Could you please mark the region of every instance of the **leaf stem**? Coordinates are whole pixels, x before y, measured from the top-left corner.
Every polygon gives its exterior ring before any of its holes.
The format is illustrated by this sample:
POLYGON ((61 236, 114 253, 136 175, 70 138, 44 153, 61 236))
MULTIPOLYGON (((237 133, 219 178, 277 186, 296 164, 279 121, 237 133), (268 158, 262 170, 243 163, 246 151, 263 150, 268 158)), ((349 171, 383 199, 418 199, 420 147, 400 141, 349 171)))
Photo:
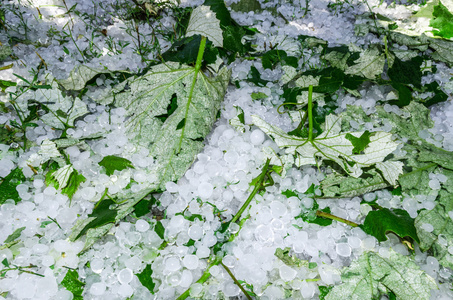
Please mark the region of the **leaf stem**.
POLYGON ((317 216, 321 217, 338 221, 353 227, 357 227, 360 225, 356 223, 339 217, 319 210, 317 210, 316 213, 317 216))
POLYGON ((244 294, 248 300, 253 300, 244 288, 238 281, 233 274, 229 268, 221 262, 220 263, 224 268, 233 280, 235 284, 239 287, 244 294))
MULTIPOLYGON (((206 37, 202 36, 200 43, 199 50, 197 55, 197 59, 196 64, 194 70, 194 75, 192 83, 190 89, 186 106, 184 119, 187 123, 187 119, 190 105, 192 100, 194 89, 195 86, 198 78, 198 74, 201 68, 202 63, 203 59, 203 56, 206 44, 206 37)), ((182 144, 185 131, 185 126, 183 126, 181 130, 181 134, 180 136, 178 148, 177 147, 176 154, 180 152, 182 144)))
POLYGON ((267 159, 265 164, 260 175, 258 176, 258 180, 253 190, 245 202, 230 222, 230 224, 235 222, 241 217, 242 213, 246 210, 249 205, 251 201, 259 190, 263 188, 263 183, 269 168, 270 163, 270 159, 267 159))
POLYGON ((308 104, 308 109, 307 107, 309 126, 308 139, 311 143, 313 140, 313 118, 312 111, 313 105, 312 100, 313 86, 311 85, 309 85, 308 104))

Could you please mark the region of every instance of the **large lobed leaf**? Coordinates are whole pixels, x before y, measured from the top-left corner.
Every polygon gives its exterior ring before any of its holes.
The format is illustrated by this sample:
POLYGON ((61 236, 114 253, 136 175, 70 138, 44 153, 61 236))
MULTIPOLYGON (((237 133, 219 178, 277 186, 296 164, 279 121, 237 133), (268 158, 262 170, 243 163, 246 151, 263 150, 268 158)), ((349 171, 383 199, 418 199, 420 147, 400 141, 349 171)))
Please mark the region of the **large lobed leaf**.
POLYGON ((435 280, 420 269, 420 267, 408 257, 400 254, 390 249, 388 257, 384 257, 374 252, 366 252, 361 257, 342 272, 342 276, 343 284, 334 287, 325 298, 326 300, 347 299, 354 300, 379 299, 380 296, 393 292, 397 297, 397 299, 406 300, 419 299, 417 300, 430 299, 430 291, 437 288, 435 280))
POLYGON ((191 165, 196 155, 203 148, 203 139, 210 131, 215 120, 229 80, 230 72, 225 68, 221 69, 216 77, 209 77, 195 67, 170 62, 152 67, 146 74, 135 79, 126 79, 126 84, 122 83, 118 93, 109 98, 104 98, 102 103, 112 103, 117 107, 122 107, 126 109, 127 120, 125 124, 128 136, 133 143, 147 147, 155 162, 152 174, 156 179, 148 183, 148 186, 137 193, 123 193, 122 198, 126 201, 115 208, 116 214, 105 223, 95 221, 96 216, 92 216, 88 219, 78 221, 71 235, 73 241, 86 232, 85 250, 89 247, 101 236, 108 232, 115 222, 119 221, 132 212, 136 203, 153 190, 164 189, 166 182, 178 180, 191 165))
POLYGON ((295 155, 297 166, 312 164, 317 164, 318 160, 330 160, 336 163, 347 173, 351 176, 357 178, 362 174, 362 168, 374 165, 383 172, 386 180, 392 184, 395 184, 399 174, 402 174, 402 164, 398 162, 384 162, 384 159, 397 148, 398 143, 392 141, 392 137, 391 133, 383 132, 375 132, 369 137, 370 141, 366 148, 365 147, 362 154, 354 154, 353 152, 356 147, 351 141, 352 137, 359 138, 365 133, 357 132, 341 133, 341 118, 334 115, 330 115, 326 117, 323 133, 311 141, 307 139, 287 134, 278 127, 270 125, 257 116, 252 116, 254 124, 259 127, 267 134, 271 136, 280 148, 286 148, 286 152, 295 155))
POLYGON ((133 80, 127 80, 128 89, 125 88, 120 92, 109 99, 117 107, 125 108, 128 119, 125 124, 130 140, 149 149, 157 164, 159 177, 156 186, 163 188, 166 182, 175 180, 182 176, 203 146, 202 140, 210 131, 215 120, 229 80, 230 72, 225 68, 221 69, 217 77, 210 77, 192 67, 171 62, 152 67, 146 74, 133 80), (173 109, 168 109, 174 101, 173 109))

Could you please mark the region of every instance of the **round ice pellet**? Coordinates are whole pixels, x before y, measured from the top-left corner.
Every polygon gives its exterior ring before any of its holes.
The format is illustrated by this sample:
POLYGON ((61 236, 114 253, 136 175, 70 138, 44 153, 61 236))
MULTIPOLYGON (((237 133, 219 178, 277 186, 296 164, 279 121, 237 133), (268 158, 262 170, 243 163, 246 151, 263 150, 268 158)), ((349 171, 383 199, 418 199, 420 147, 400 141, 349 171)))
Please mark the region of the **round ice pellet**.
POLYGON ((230 268, 234 267, 235 264, 237 260, 234 256, 230 255, 226 255, 222 260, 223 264, 226 264, 224 265, 230 268))
POLYGON ((64 240, 58 240, 54 243, 54 247, 56 251, 61 252, 66 252, 70 249, 70 245, 68 241, 64 240))
POLYGON ((198 258, 207 258, 210 254, 210 249, 208 247, 204 246, 200 246, 200 248, 199 246, 196 252, 197 257, 198 255, 198 258))
POLYGON ((135 223, 135 227, 138 232, 144 232, 150 229, 150 225, 147 221, 143 220, 139 220, 135 223))
POLYGON ((33 182, 33 186, 37 189, 41 189, 39 188, 43 187, 44 183, 44 181, 40 179, 36 179, 33 182))
POLYGON ((63 290, 59 290, 56 295, 55 295, 53 299, 58 300, 72 300, 74 296, 73 296, 72 292, 69 291, 65 289, 61 289, 63 290))
POLYGON ((265 138, 265 136, 263 132, 259 129, 256 129, 251 132, 250 137, 251 143, 254 145, 258 145, 262 144, 265 138))
POLYGON ((238 286, 233 282, 229 281, 231 282, 226 283, 222 290, 225 296, 228 297, 233 297, 238 295, 240 291, 238 286))
POLYGON ((212 266, 209 270, 209 272, 212 276, 216 277, 220 272, 220 267, 216 265, 212 266))
POLYGON ((346 243, 338 243, 336 246, 336 251, 338 255, 345 257, 349 257, 351 254, 351 247, 346 243))
POLYGON ((132 295, 134 291, 132 287, 130 285, 126 284, 121 284, 118 290, 118 293, 119 295, 125 297, 123 298, 127 298, 131 296, 133 296, 132 295))
POLYGON ((348 243, 350 247, 355 248, 359 248, 361 244, 361 239, 355 236, 349 236, 348 239, 348 243))
MULTIPOLYGON (((192 272, 188 270, 184 270, 182 273, 179 285, 184 288, 186 288, 190 286, 192 284, 193 280, 193 276, 192 272)), ((211 274, 212 276, 212 273, 211 274)))
POLYGON ((70 223, 74 222, 77 218, 77 213, 74 209, 67 207, 59 211, 59 213, 57 216, 57 222, 62 223, 70 223))
POLYGON ((274 233, 272 229, 268 226, 262 225, 258 225, 255 231, 255 235, 259 241, 266 243, 268 243, 273 242, 274 238, 274 233))
POLYGON ((270 207, 272 214, 273 217, 276 218, 283 216, 287 213, 287 209, 286 205, 281 202, 277 201, 273 201, 272 203, 271 201, 270 207))
POLYGON ((236 223, 230 223, 229 228, 228 226, 228 231, 233 234, 237 233, 240 230, 240 226, 236 223))
POLYGON ((198 193, 201 198, 207 198, 211 197, 211 196, 213 192, 213 186, 211 183, 205 182, 203 182, 199 184, 198 189, 198 193))
POLYGON ((45 188, 43 192, 45 196, 54 196, 56 193, 56 189, 54 187, 50 186, 46 188, 45 188))
POLYGON ((34 246, 33 244, 32 250, 37 254, 41 254, 48 253, 46 252, 50 249, 49 248, 47 245, 43 244, 35 244, 34 246))
POLYGON ((93 272, 98 274, 101 273, 104 268, 104 261, 102 259, 96 258, 90 262, 90 267, 93 272))
POLYGON ((286 265, 282 265, 279 269, 280 278, 286 282, 293 280, 297 274, 297 271, 290 267, 286 265))
POLYGON ((166 277, 166 279, 167 283, 171 286, 176 286, 180 285, 181 279, 181 274, 179 273, 173 273, 166 277))
POLYGON ((203 230, 202 227, 196 224, 194 224, 189 228, 188 233, 189 237, 194 240, 198 240, 202 238, 203 234, 203 230))
POLYGON ((421 227, 421 229, 422 229, 428 232, 432 232, 434 229, 433 225, 428 223, 423 223, 421 227))
POLYGON ((428 183, 430 188, 434 190, 439 190, 440 188, 440 183, 437 179, 433 179, 428 182, 430 183, 428 183))
POLYGON ((200 283, 197 283, 193 284, 190 288, 190 295, 191 297, 195 297, 199 295, 202 291, 203 288, 201 284, 200 283))
POLYGON ((96 282, 98 283, 93 283, 89 291, 92 295, 96 296, 100 296, 100 295, 104 294, 104 293, 106 289, 106 285, 102 282, 96 282))
POLYGON ((305 197, 301 200, 301 203, 304 207, 308 209, 312 207, 314 203, 314 202, 313 198, 305 197))
POLYGON ((197 268, 199 263, 199 258, 195 255, 186 255, 183 259, 183 263, 184 267, 185 267, 190 270, 193 270, 197 268))
POLYGON ((178 188, 179 188, 177 184, 174 182, 168 181, 165 185, 167 191, 171 193, 175 193, 178 192, 178 188))
POLYGON ((180 259, 179 258, 175 256, 170 256, 172 257, 168 257, 165 262, 165 269, 171 272, 173 272, 179 270, 181 267, 180 259))
POLYGON ((142 261, 138 257, 134 256, 135 257, 132 257, 127 260, 126 259, 125 266, 128 268, 132 269, 134 271, 140 268, 142 261))
POLYGON ((127 284, 131 282, 133 278, 133 274, 131 269, 127 268, 125 268, 119 272, 117 276, 118 280, 121 284, 127 284))

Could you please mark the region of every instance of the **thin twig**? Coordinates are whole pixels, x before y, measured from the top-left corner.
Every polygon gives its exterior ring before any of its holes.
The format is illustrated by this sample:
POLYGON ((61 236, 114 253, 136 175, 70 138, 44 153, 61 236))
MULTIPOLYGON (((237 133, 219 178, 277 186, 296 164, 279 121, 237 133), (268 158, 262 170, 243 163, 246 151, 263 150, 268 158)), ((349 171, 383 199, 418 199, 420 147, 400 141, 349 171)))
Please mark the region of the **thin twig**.
POLYGON ((253 300, 244 288, 238 281, 232 273, 230 269, 225 265, 221 262, 220 264, 221 264, 233 280, 234 282, 241 290, 245 295, 248 300, 253 300))

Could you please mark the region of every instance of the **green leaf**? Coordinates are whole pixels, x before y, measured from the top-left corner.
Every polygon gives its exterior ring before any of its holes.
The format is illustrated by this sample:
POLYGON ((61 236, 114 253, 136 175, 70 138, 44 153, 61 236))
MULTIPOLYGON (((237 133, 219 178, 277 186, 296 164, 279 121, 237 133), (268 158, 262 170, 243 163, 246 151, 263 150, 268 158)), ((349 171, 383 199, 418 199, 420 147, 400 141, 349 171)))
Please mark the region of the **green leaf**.
POLYGON ((165 228, 164 227, 160 221, 157 221, 154 227, 154 230, 158 235, 161 239, 164 239, 165 228))
POLYGON ((304 267, 308 268, 309 266, 309 262, 290 255, 291 248, 289 247, 284 248, 286 249, 277 248, 274 254, 277 258, 279 258, 282 262, 291 267, 298 267, 296 268, 304 267))
POLYGON ((326 297, 333 288, 333 286, 320 286, 318 287, 320 292, 319 297, 320 300, 325 300, 326 298, 326 297))
POLYGON ((407 86, 403 84, 395 82, 392 82, 391 85, 397 92, 398 96, 398 100, 393 100, 387 101, 390 103, 388 104, 396 105, 399 107, 403 107, 411 103, 412 99, 412 94, 411 89, 407 86))
MULTIPOLYGON (((453 246, 453 223, 449 212, 453 211, 453 194, 442 189, 439 194, 437 205, 431 210, 424 210, 419 213, 415 220, 415 225, 420 241, 420 249, 423 251, 431 250, 441 265, 449 268, 453 268, 453 256, 448 249, 453 246), (433 226, 433 230, 429 232, 425 230, 424 224, 429 224, 433 226)), ((453 178, 449 176, 449 180, 453 180, 453 178)))
POLYGON ((117 209, 111 209, 110 206, 116 206, 115 202, 110 199, 105 199, 99 201, 96 205, 91 214, 88 215, 88 222, 85 227, 84 226, 73 240, 76 240, 85 234, 88 230, 93 228, 97 228, 109 223, 113 223, 116 221, 116 217, 118 212, 117 209))
POLYGON ((112 155, 108 155, 103 158, 99 163, 100 166, 104 167, 108 176, 113 175, 115 170, 120 171, 121 171, 128 168, 134 168, 132 164, 132 162, 127 159, 120 157, 112 155))
POLYGON ((10 266, 8 261, 7 258, 4 258, 1 263, 3 263, 1 264, 8 268, 10 266))
MULTIPOLYGON (((317 216, 316 212, 318 211, 319 205, 316 200, 313 199, 313 204, 311 208, 307 208, 303 206, 302 209, 301 213, 297 216, 294 218, 300 218, 304 221, 308 223, 312 223, 317 224, 321 226, 328 226, 332 224, 332 220, 324 218, 317 216)), ((287 190, 281 193, 287 197, 287 198, 295 196, 296 197, 300 199, 300 196, 296 193, 293 191, 287 190)), ((331 208, 327 207, 321 210, 322 211, 327 213, 331 213, 330 209, 331 208)), ((307 191, 306 193, 307 195, 311 192, 307 191)))
POLYGON ((164 190, 166 182, 178 180, 192 164, 196 156, 203 147, 203 140, 210 131, 212 126, 216 119, 230 76, 230 71, 225 67, 219 70, 217 77, 210 73, 206 74, 201 70, 203 49, 200 45, 198 60, 195 67, 170 62, 153 66, 145 74, 135 78, 129 78, 114 88, 115 92, 97 101, 106 105, 113 102, 116 107, 125 107, 127 120, 124 125, 128 136, 132 143, 149 149, 149 156, 153 157, 154 164, 152 169, 147 170, 147 175, 155 179, 147 182, 147 186, 135 193, 128 189, 121 192, 118 198, 119 205, 116 210, 114 220, 109 219, 110 223, 86 230, 89 220, 79 220, 74 227, 70 239, 75 240, 83 230, 87 235, 84 250, 91 246, 99 237, 107 233, 114 224, 133 212, 135 204, 153 191, 164 190), (167 107, 176 93, 177 109, 162 122, 157 116, 168 113, 167 107), (183 120, 185 126, 180 125, 183 120))
POLYGON ((253 100, 257 100, 264 99, 268 97, 268 95, 262 92, 253 92, 252 94, 251 92, 251 97, 253 100))
POLYGON ((296 57, 292 56, 288 56, 286 52, 283 50, 279 50, 275 49, 267 52, 262 56, 262 65, 264 69, 274 69, 277 65, 279 62, 282 66, 285 65, 291 66, 297 69, 298 65, 298 60, 296 57))
POLYGON ((12 86, 16 86, 18 84, 15 82, 5 80, 1 80, 0 78, 0 89, 1 89, 3 93, 4 92, 7 90, 5 89, 12 86))
POLYGON ((453 14, 449 11, 447 7, 442 4, 441 0, 438 5, 434 7, 433 14, 434 18, 430 20, 430 26, 436 29, 432 31, 435 36, 439 36, 448 39, 453 37, 453 14))
POLYGON ((154 293, 155 284, 153 281, 152 276, 153 272, 152 267, 149 263, 141 273, 135 274, 138 278, 142 285, 148 289, 153 295, 154 293))
MULTIPOLYGON (((13 52, 12 51, 11 47, 10 47, 6 45, 1 45, 0 48, 0 62, 7 59, 13 52)), ((3 25, 3 22, 2 23, 3 25)))
POLYGON ((324 197, 354 197, 362 195, 368 193, 372 191, 383 189, 388 187, 389 185, 379 173, 374 170, 370 170, 363 173, 360 178, 356 178, 348 176, 343 176, 336 174, 329 174, 320 184, 322 192, 324 197))
POLYGON ((421 83, 422 73, 420 68, 423 62, 423 57, 417 56, 407 61, 403 61, 396 56, 392 65, 389 69, 387 73, 392 82, 403 84, 411 84, 417 88, 421 88, 421 83))
POLYGON ((402 109, 405 115, 401 116, 393 113, 389 113, 385 111, 382 107, 378 106, 377 109, 378 116, 382 119, 388 119, 392 124, 392 128, 391 132, 410 139, 413 141, 424 141, 417 134, 423 129, 432 128, 434 124, 430 116, 430 110, 425 107, 421 104, 412 101, 411 103, 403 108, 402 109))
POLYGON ((68 196, 69 199, 72 199, 73 196, 78 189, 81 183, 85 182, 87 180, 86 179, 83 175, 79 174, 77 170, 74 170, 71 174, 68 181, 67 186, 62 189, 62 193, 68 196))
POLYGON ((25 177, 22 172, 21 168, 15 168, 6 176, 0 184, 0 205, 3 204, 6 200, 10 199, 14 200, 16 204, 21 200, 17 191, 16 188, 18 185, 25 181, 25 177))
POLYGON ((16 103, 24 114, 24 117, 28 117, 30 113, 27 109, 29 102, 38 102, 47 113, 39 117, 41 120, 48 125, 54 128, 63 130, 74 125, 74 120, 88 113, 87 104, 80 99, 64 95, 58 87, 56 80, 52 81, 51 89, 39 89, 22 94, 16 99, 16 103))
POLYGON ((138 202, 134 207, 135 215, 138 219, 139 218, 147 214, 151 211, 151 207, 155 204, 157 200, 151 194, 151 198, 150 200, 146 199, 143 199, 138 202))
POLYGON ((352 145, 354 146, 353 151, 352 149, 353 154, 358 154, 362 153, 369 144, 370 142, 370 137, 371 133, 367 130, 359 137, 358 138, 350 134, 349 133, 345 135, 345 138, 351 141, 352 145))
POLYGON ((421 270, 419 266, 412 260, 408 257, 389 249, 389 253, 385 257, 375 252, 366 252, 360 256, 358 260, 353 262, 350 267, 346 268, 342 271, 342 284, 334 287, 325 298, 326 300, 347 299, 367 300, 370 299, 379 299, 381 296, 393 291, 397 298, 403 300, 424 299, 429 300, 431 297, 431 289, 437 289, 437 285, 434 279, 421 270))
MULTIPOLYGON (((278 127, 270 125, 257 116, 252 116, 253 123, 257 126, 264 132, 273 138, 276 144, 281 148, 285 148, 286 153, 295 155, 295 162, 296 166, 309 165, 314 165, 318 164, 318 160, 329 160, 335 162, 339 166, 349 175, 353 177, 358 178, 363 172, 362 168, 369 167, 378 163, 382 163, 385 158, 397 148, 398 144, 392 140, 392 134, 385 132, 375 132, 370 138, 370 142, 365 150, 363 154, 353 154, 354 145, 345 136, 349 134, 357 138, 362 136, 363 132, 357 132, 341 133, 341 117, 332 114, 327 116, 323 129, 323 133, 311 140, 290 135, 286 133, 278 127)), ((393 167, 393 172, 386 174, 390 176, 385 180, 393 181, 399 170, 393 167)))
POLYGON ((209 133, 214 122, 228 82, 230 72, 225 67, 221 70, 219 76, 212 78, 207 76, 197 68, 171 63, 153 66, 146 74, 133 80, 128 80, 129 89, 116 94, 109 101, 114 101, 116 106, 126 108, 126 114, 129 118, 125 125, 131 141, 148 148, 158 167, 156 173, 159 177, 158 181, 153 183, 163 189, 166 182, 177 180, 193 162, 195 156, 203 146, 202 139, 209 133), (168 113, 167 108, 175 94, 178 108, 163 122, 157 117, 168 113), (185 125, 182 129, 176 130, 177 126, 184 119, 185 125))
POLYGON ((229 11, 225 5, 225 2, 222 0, 205 0, 203 4, 209 6, 212 11, 216 13, 216 18, 220 20, 220 26, 222 30, 223 40, 223 49, 231 53, 229 60, 233 61, 237 53, 241 55, 245 55, 247 51, 253 50, 252 49, 249 42, 244 44, 242 42, 243 37, 247 34, 253 34, 253 31, 249 30, 246 28, 239 25, 232 19, 229 11))
MULTIPOLYGON (((169 49, 164 53, 162 55, 162 61, 170 61, 177 62, 189 65, 192 65, 196 63, 198 51, 200 46, 201 40, 201 35, 193 35, 195 36, 185 37, 173 43, 169 49)), ((207 40, 206 47, 204 57, 204 61, 203 65, 210 64, 215 62, 218 54, 218 50, 214 46, 211 41, 207 40)))
POLYGON ((264 87, 269 81, 261 79, 261 75, 259 71, 257 70, 255 66, 251 66, 249 76, 250 77, 246 80, 249 82, 253 83, 257 86, 264 87))
POLYGON ((223 32, 220 26, 220 19, 216 18, 216 14, 211 10, 209 6, 202 5, 197 7, 192 11, 186 32, 186 37, 197 35, 202 35, 208 38, 212 42, 215 47, 223 47, 223 32))
POLYGON ((345 70, 345 74, 350 75, 355 75, 364 77, 373 80, 382 74, 384 69, 386 59, 384 54, 375 46, 371 46, 370 48, 361 53, 359 59, 355 60, 354 64, 345 70))
POLYGON ((85 284, 81 281, 79 280, 79 276, 77 271, 76 270, 68 269, 68 271, 60 284, 73 294, 75 300, 82 300, 84 299, 82 295, 85 284))
POLYGON ((70 71, 68 79, 61 80, 57 81, 62 85, 64 89, 69 90, 82 90, 86 85, 90 81, 95 77, 101 74, 112 74, 112 72, 107 69, 97 69, 93 68, 83 65, 79 65, 74 68, 70 71))
POLYGON ((434 94, 435 95, 431 97, 426 99, 422 102, 426 107, 430 107, 430 106, 441 102, 445 102, 448 98, 448 96, 440 87, 439 83, 435 81, 432 82, 428 84, 426 84, 421 88, 422 92, 430 92, 434 94))
POLYGON ((241 1, 235 3, 231 3, 231 5, 230 6, 233 11, 241 12, 245 12, 247 13, 251 11, 257 12, 261 12, 262 10, 260 2, 257 0, 239 0, 241 1))
POLYGON ((12 234, 8 236, 4 242, 4 244, 6 244, 10 243, 14 241, 18 238, 20 237, 22 231, 25 230, 26 227, 19 227, 21 228, 17 228, 12 234))
POLYGON ((364 224, 360 226, 365 232, 377 238, 378 242, 382 242, 387 240, 386 232, 392 232, 402 238, 407 237, 411 238, 418 243, 420 242, 414 224, 414 219, 412 219, 406 211, 402 210, 393 210, 393 212, 386 208, 379 209, 381 210, 373 211, 369 212, 365 219, 364 224))

